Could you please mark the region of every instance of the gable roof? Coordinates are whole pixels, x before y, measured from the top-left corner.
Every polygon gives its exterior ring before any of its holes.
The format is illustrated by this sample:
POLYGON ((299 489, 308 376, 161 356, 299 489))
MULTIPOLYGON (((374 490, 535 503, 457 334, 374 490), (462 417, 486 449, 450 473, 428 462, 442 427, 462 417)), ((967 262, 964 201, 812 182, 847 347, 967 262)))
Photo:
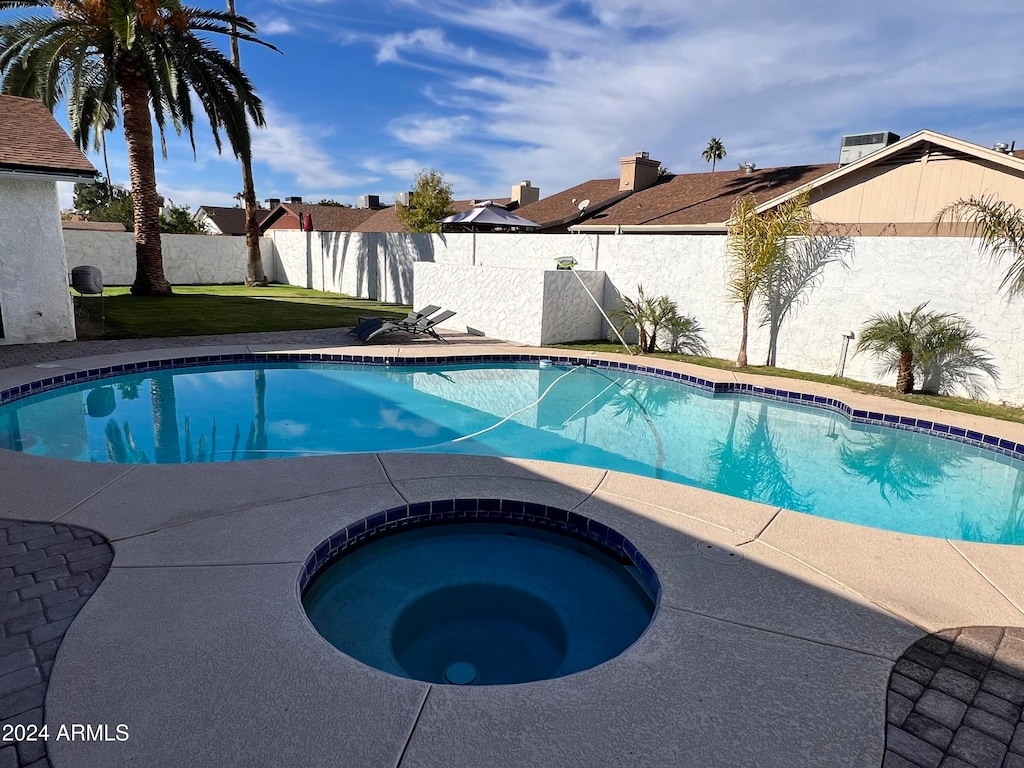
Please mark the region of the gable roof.
MULTIPOLYGON (((396 206, 390 206, 383 209, 374 211, 372 216, 368 218, 355 227, 353 231, 364 232, 409 233, 408 229, 398 218, 396 206)), ((458 213, 467 210, 480 201, 476 199, 458 200, 452 202, 453 213, 458 213)), ((491 198, 492 202, 507 207, 511 202, 511 198, 491 198)))
MULTIPOLYGON (((211 206, 203 205, 196 212, 196 218, 202 211, 223 235, 245 235, 245 209, 237 207, 217 206, 211 206)), ((262 223, 272 211, 268 209, 258 208, 256 212, 258 225, 262 223)))
POLYGON ((620 178, 591 180, 520 207, 516 212, 520 216, 541 224, 542 230, 563 227, 588 216, 596 213, 629 195, 628 191, 624 192, 620 191, 620 178), (587 200, 591 201, 582 214, 578 205, 587 200))
POLYGON ((98 172, 57 122, 42 102, 32 99, 4 95, 0 95, 0 174, 16 174, 42 177, 57 180, 93 180, 98 172))
POLYGON ((282 203, 270 211, 260 224, 261 231, 265 231, 284 216, 290 214, 297 217, 309 214, 312 220, 313 229, 317 231, 334 231, 347 232, 352 231, 362 222, 378 212, 374 209, 360 209, 329 205, 282 203))
POLYGON ((1024 152, 1005 153, 926 129, 922 129, 884 148, 871 153, 850 164, 844 165, 807 183, 788 190, 760 204, 756 210, 760 212, 775 207, 802 191, 816 189, 869 167, 898 161, 898 156, 910 152, 928 153, 932 147, 938 147, 947 151, 966 155, 1020 172, 1024 169, 1024 152))
POLYGON ((809 183, 835 169, 835 164, 780 167, 756 170, 750 173, 743 170, 678 174, 633 194, 591 217, 579 228, 584 229, 589 225, 622 226, 688 226, 723 225, 730 217, 736 199, 752 194, 760 201, 809 183))

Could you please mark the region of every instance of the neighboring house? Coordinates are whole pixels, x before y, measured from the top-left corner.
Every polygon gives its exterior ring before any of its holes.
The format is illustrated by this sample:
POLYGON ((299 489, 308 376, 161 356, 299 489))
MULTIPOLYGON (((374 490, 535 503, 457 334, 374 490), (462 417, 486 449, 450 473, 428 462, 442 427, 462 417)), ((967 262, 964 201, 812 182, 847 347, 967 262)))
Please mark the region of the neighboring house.
MULTIPOLYGON (((373 212, 373 215, 361 222, 353 231, 367 233, 409 233, 409 229, 399 220, 396 206, 390 206, 373 212)), ((467 210, 483 200, 472 199, 452 201, 452 212, 457 213, 467 210)), ((514 209, 515 201, 511 198, 491 198, 491 201, 510 210, 514 209)))
POLYGON ((809 189, 812 212, 819 221, 827 222, 832 230, 845 235, 922 237, 967 235, 967 228, 961 224, 949 224, 940 228, 935 225, 936 214, 949 203, 971 196, 990 196, 1024 209, 1024 152, 1010 152, 1000 148, 987 148, 928 130, 922 130, 849 164, 822 175, 810 182, 765 200, 758 210, 771 209, 802 189, 809 189))
MULTIPOLYGON (((245 209, 237 207, 226 207, 205 205, 199 207, 193 216, 194 220, 203 226, 210 235, 222 235, 245 236, 245 209)), ((257 208, 257 222, 261 225, 270 213, 270 209, 257 208)))
POLYGON ((339 206, 301 203, 301 198, 298 202, 284 201, 273 208, 263 220, 260 227, 261 234, 274 230, 295 230, 329 232, 351 232, 363 222, 379 211, 371 208, 351 208, 339 206))
POLYGON ((72 141, 41 102, 12 96, 0 96, 0 344, 62 341, 76 338, 56 182, 94 182, 97 171, 72 141))

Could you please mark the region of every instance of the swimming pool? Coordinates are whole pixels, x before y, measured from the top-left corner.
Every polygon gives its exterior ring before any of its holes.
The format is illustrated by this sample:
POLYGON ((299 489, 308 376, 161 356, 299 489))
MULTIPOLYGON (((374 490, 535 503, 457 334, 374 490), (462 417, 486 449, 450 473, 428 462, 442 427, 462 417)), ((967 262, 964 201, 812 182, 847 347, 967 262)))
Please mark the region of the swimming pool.
POLYGON ((992 446, 1006 455, 978 446, 989 437, 944 429, 962 443, 937 436, 943 425, 894 421, 903 429, 885 427, 894 417, 853 411, 854 422, 840 412, 845 405, 821 398, 808 402, 795 393, 716 394, 680 381, 611 367, 539 366, 536 360, 384 365, 268 362, 136 371, 104 379, 101 371, 82 372, 83 382, 34 395, 31 389, 0 392, 0 447, 64 459, 123 463, 227 461, 354 452, 415 451, 491 455, 574 463, 664 479, 815 515, 909 533, 986 542, 1024 543, 1024 467, 1013 444, 992 446))

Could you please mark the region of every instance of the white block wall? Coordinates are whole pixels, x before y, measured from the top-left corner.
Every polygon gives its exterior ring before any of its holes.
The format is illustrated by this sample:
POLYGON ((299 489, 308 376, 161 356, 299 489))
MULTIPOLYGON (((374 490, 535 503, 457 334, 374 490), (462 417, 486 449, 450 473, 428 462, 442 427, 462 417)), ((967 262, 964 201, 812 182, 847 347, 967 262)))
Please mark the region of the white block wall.
POLYGON ((599 309, 588 296, 583 284, 598 298, 603 291, 605 276, 599 272, 579 272, 583 285, 573 272, 499 267, 480 267, 419 262, 414 267, 418 307, 430 303, 458 313, 443 326, 528 345, 542 345, 597 337, 600 333, 602 320, 599 309))
POLYGON ((47 342, 73 340, 75 336, 72 305, 69 291, 64 246, 61 235, 60 209, 55 182, 0 177, 0 310, 3 320, 3 333, 0 344, 47 342))
MULTIPOLYGON (((247 250, 244 236, 176 235, 164 234, 161 238, 165 276, 171 284, 236 284, 244 282, 247 274, 247 250)), ((87 265, 98 267, 101 271, 105 285, 131 285, 135 278, 136 266, 134 234, 127 232, 101 232, 85 230, 67 230, 63 232, 69 272, 74 266, 87 265)), ((261 238, 261 253, 265 271, 271 280, 275 279, 273 242, 266 238, 261 238)))

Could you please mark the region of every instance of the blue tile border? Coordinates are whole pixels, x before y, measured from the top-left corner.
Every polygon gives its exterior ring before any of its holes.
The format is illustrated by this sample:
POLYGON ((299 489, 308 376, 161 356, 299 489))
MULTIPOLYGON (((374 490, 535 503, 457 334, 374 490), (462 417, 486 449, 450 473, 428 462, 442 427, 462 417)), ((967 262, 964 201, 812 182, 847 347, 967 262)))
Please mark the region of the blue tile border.
POLYGON ((649 562, 625 536, 600 522, 567 510, 536 503, 504 499, 469 499, 461 498, 420 502, 388 509, 357 521, 320 542, 306 559, 298 577, 298 591, 300 598, 313 580, 337 559, 374 540, 406 530, 436 525, 460 523, 509 523, 561 533, 586 542, 620 560, 630 563, 646 581, 656 605, 660 602, 661 589, 660 580, 649 562))
POLYGON ((388 355, 304 353, 243 353, 173 358, 122 364, 53 376, 0 391, 0 405, 70 385, 85 383, 118 375, 139 374, 193 367, 265 364, 283 366, 304 364, 331 368, 372 364, 398 367, 498 363, 531 363, 546 359, 563 366, 581 366, 640 373, 656 378, 682 383, 708 395, 742 394, 765 400, 785 402, 843 415, 850 423, 881 426, 919 433, 957 442, 1024 462, 1024 445, 995 435, 985 434, 933 421, 871 411, 855 410, 840 400, 793 391, 736 382, 713 382, 693 375, 619 361, 606 361, 577 356, 552 357, 540 354, 471 354, 442 357, 400 357, 388 355))

